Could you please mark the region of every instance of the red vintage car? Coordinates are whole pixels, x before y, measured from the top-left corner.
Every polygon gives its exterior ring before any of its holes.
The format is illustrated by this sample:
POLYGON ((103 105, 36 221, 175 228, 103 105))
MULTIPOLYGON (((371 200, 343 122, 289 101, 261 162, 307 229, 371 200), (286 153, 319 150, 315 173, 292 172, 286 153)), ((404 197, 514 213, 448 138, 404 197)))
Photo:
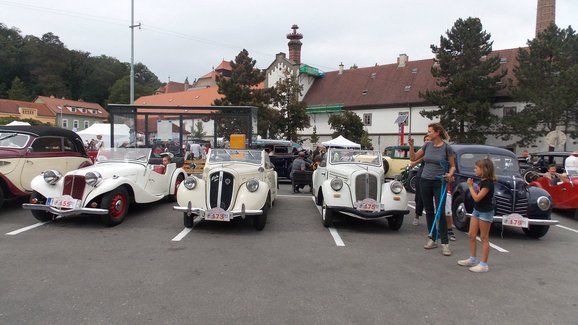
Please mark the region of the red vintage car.
POLYGON ((554 207, 560 209, 575 209, 575 218, 578 218, 578 177, 569 176, 567 180, 553 184, 552 184, 548 178, 541 176, 528 185, 541 188, 547 191, 551 195, 554 207))

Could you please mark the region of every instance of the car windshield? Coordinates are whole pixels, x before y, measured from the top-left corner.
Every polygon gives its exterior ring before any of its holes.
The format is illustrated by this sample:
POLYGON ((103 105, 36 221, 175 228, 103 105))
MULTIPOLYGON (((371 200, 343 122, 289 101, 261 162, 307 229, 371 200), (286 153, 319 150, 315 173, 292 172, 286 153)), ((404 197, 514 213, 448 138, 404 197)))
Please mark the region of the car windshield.
POLYGON ((208 162, 210 164, 216 164, 226 162, 239 162, 255 164, 261 164, 262 158, 262 151, 258 150, 251 150, 229 149, 213 149, 210 154, 208 162))
POLYGON ((343 149, 333 149, 329 152, 330 164, 363 164, 375 166, 381 166, 382 164, 381 154, 377 151, 371 150, 344 149, 343 149))
POLYGON ((111 149, 103 149, 99 150, 98 155, 96 161, 100 163, 105 162, 128 162, 147 163, 151 152, 151 148, 113 148, 111 149))
POLYGON ((505 175, 503 176, 519 175, 519 168, 517 158, 509 156, 496 154, 480 153, 463 153, 460 157, 458 162, 459 166, 461 172, 473 174, 476 161, 487 158, 493 162, 495 168, 495 172, 496 176, 505 175))
POLYGON ((0 148, 9 148, 20 149, 25 147, 30 137, 29 135, 12 132, 0 132, 0 148))

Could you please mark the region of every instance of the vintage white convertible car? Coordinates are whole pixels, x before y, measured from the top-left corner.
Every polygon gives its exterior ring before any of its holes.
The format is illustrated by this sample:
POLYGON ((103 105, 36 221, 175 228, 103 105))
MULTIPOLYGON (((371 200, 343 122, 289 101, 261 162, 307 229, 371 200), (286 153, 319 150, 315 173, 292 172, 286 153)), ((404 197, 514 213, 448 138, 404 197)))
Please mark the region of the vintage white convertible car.
POLYGON ((322 215, 323 225, 327 227, 331 226, 336 212, 364 220, 371 220, 383 218, 387 218, 389 227, 394 230, 398 230, 403 223, 404 215, 409 213, 406 191, 402 183, 394 180, 385 182, 382 156, 378 151, 345 149, 330 149, 323 158, 319 167, 313 172, 313 192, 316 204, 322 206, 322 215))
POLYGON ((268 211, 274 203, 277 193, 277 175, 267 154, 262 150, 211 149, 207 156, 202 178, 191 176, 187 177, 179 188, 177 198, 179 206, 174 206, 175 210, 184 212, 184 227, 193 228, 195 219, 202 220, 228 222, 234 218, 250 216, 255 229, 261 230, 265 227, 268 211))
POLYGON ((63 175, 54 170, 47 170, 32 180, 33 193, 29 204, 23 204, 23 208, 30 209, 34 217, 42 221, 47 221, 53 219, 57 216, 70 216, 82 214, 93 214, 100 215, 101 221, 108 226, 114 226, 119 224, 125 219, 130 203, 148 203, 158 201, 169 195, 174 196, 179 185, 186 178, 186 173, 173 162, 166 165, 155 165, 149 164, 151 149, 147 148, 114 148, 112 149, 100 149, 95 165, 69 172, 63 175))

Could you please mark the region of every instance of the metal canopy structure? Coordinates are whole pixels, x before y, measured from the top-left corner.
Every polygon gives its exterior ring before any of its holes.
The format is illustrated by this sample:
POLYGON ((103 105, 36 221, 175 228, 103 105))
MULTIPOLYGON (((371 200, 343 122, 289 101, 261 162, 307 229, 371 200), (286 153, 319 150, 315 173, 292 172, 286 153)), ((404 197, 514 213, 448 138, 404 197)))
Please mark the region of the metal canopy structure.
POLYGON ((217 144, 217 138, 219 131, 219 122, 221 118, 238 118, 240 122, 245 121, 249 145, 251 145, 253 134, 257 134, 257 118, 258 108, 251 106, 191 106, 143 105, 117 104, 109 104, 107 107, 110 117, 111 133, 111 141, 110 146, 114 148, 114 125, 119 123, 128 125, 134 133, 142 122, 145 136, 145 146, 149 147, 151 144, 148 136, 149 132, 149 118, 156 116, 159 120, 167 116, 178 117, 180 130, 179 135, 179 144, 183 144, 183 131, 184 119, 189 118, 194 119, 213 120, 214 124, 213 140, 215 145, 217 144))

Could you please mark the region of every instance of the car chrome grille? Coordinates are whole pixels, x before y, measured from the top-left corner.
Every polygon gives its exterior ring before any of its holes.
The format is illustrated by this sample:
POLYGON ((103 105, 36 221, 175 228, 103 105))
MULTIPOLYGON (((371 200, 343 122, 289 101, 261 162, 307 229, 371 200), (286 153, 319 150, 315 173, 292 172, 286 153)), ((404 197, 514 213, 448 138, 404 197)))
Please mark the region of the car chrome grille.
POLYGON ((234 176, 230 173, 222 171, 213 173, 209 177, 209 202, 210 208, 214 208, 219 207, 225 210, 228 210, 231 204, 233 194, 234 190, 234 176))
POLYGON ((84 176, 71 175, 67 175, 64 179, 63 195, 69 195, 75 199, 82 199, 85 186, 86 185, 84 176))
POLYGON ((376 176, 368 173, 364 173, 357 176, 355 180, 355 200, 358 201, 362 200, 366 198, 370 198, 376 200, 377 200, 377 184, 378 184, 376 176))
POLYGON ((516 197, 515 207, 511 196, 507 196, 495 195, 496 211, 495 210, 496 215, 505 215, 513 213, 519 214, 523 216, 527 216, 528 210, 528 197, 516 197))

